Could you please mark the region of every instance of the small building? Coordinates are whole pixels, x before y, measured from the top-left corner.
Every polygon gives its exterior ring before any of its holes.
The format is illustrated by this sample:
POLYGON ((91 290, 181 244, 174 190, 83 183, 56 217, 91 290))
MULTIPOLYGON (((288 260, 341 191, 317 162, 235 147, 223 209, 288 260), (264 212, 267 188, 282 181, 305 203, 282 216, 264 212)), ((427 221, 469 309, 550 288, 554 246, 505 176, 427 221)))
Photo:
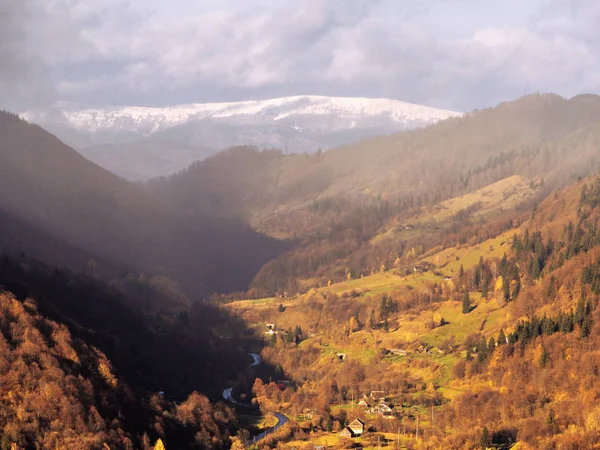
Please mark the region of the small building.
POLYGON ((265 334, 270 335, 276 335, 280 333, 275 324, 271 323, 267 323, 269 324, 265 324, 267 328, 267 330, 265 333, 265 334))
POLYGON ((359 407, 368 408, 369 408, 369 405, 366 400, 363 399, 359 401, 358 404, 359 407))
POLYGON ((387 404, 383 402, 381 402, 371 410, 373 414, 384 415, 391 415, 392 413, 392 408, 387 404))
POLYGON ((345 354, 347 353, 336 353, 336 355, 341 361, 345 361, 347 355, 345 354))
POLYGON ((347 428, 349 428, 353 434, 353 435, 358 436, 362 435, 364 433, 365 425, 361 420, 357 418, 349 424, 347 428))
POLYGON ((370 398, 373 399, 384 401, 385 401, 385 391, 381 390, 375 390, 370 392, 370 398))
POLYGON ((353 438, 354 436, 353 432, 352 431, 349 427, 345 427, 340 433, 340 437, 345 438, 353 438))

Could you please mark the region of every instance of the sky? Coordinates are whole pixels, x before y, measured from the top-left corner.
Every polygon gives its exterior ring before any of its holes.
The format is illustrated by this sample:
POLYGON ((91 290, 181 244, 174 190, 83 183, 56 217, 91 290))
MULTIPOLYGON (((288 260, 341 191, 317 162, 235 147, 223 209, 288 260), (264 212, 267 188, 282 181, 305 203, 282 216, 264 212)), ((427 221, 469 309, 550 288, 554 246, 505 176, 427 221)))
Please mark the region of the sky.
POLYGON ((600 93, 600 1, 591 0, 330 0, 0 0, 0 107, 20 111, 61 101, 76 102, 91 106, 122 105, 159 106, 188 103, 252 100, 303 94, 360 97, 382 97, 459 111, 483 108, 533 92, 554 92, 568 97, 582 93, 600 93))

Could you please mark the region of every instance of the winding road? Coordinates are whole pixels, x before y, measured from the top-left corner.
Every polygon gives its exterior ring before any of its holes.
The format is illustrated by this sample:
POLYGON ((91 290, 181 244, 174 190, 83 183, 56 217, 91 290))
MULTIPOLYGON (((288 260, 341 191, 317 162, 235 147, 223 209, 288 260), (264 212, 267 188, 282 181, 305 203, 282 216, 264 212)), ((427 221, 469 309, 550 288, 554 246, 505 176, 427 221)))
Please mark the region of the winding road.
POLYGON ((260 356, 260 355, 253 353, 249 353, 249 355, 253 358, 254 362, 249 366, 251 367, 256 366, 260 364, 261 364, 262 360, 260 356))
POLYGON ((289 422, 289 418, 283 414, 279 412, 275 412, 274 415, 278 420, 278 423, 273 427, 264 431, 258 435, 252 438, 246 445, 247 446, 252 445, 264 439, 286 423, 289 422))
MULTIPOLYGON (((278 423, 274 426, 253 437, 250 441, 245 444, 246 447, 253 445, 262 440, 274 432, 290 420, 287 416, 279 412, 275 412, 274 416, 278 419, 278 423)), ((233 399, 233 387, 229 387, 222 392, 224 400, 238 406, 253 408, 254 404, 239 402, 233 399)), ((251 367, 259 366, 262 362, 260 355, 253 353, 248 353, 253 359, 253 363, 249 366, 251 367)))

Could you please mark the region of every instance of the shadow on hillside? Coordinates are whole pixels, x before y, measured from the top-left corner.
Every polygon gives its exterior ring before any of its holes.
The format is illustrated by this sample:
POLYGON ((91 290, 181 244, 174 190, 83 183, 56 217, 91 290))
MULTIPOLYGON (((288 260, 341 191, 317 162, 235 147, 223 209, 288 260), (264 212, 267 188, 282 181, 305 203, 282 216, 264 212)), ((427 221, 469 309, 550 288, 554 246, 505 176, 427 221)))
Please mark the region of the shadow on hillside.
MULTIPOLYGON (((170 315, 146 314, 130 309, 131 299, 102 282, 64 269, 58 269, 21 256, 3 256, 0 260, 0 284, 20 299, 31 298, 37 302, 39 312, 50 319, 66 324, 74 338, 79 338, 103 351, 112 363, 119 377, 123 377, 130 386, 141 387, 153 392, 162 391, 173 400, 182 400, 195 390, 209 396, 212 400, 221 400, 223 389, 236 384, 251 389, 256 373, 248 368, 252 361, 248 352, 259 348, 261 343, 238 338, 224 339, 219 336, 219 330, 237 330, 238 337, 246 327, 244 322, 205 302, 196 302, 187 314, 170 315)), ((262 363, 261 370, 272 370, 262 363)))

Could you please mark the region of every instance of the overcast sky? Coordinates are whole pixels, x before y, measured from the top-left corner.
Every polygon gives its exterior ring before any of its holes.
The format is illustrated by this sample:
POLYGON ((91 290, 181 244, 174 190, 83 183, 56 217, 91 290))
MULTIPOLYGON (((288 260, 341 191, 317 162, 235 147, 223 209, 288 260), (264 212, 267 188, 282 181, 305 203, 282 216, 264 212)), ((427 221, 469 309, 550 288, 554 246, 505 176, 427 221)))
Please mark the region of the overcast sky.
POLYGON ((246 100, 305 94, 376 97, 384 97, 461 111, 490 106, 534 91, 551 91, 567 96, 600 91, 600 0, 319 0, 0 0, 0 102, 0 106, 18 110, 61 100, 74 101, 92 105, 162 105, 197 102, 246 100))

